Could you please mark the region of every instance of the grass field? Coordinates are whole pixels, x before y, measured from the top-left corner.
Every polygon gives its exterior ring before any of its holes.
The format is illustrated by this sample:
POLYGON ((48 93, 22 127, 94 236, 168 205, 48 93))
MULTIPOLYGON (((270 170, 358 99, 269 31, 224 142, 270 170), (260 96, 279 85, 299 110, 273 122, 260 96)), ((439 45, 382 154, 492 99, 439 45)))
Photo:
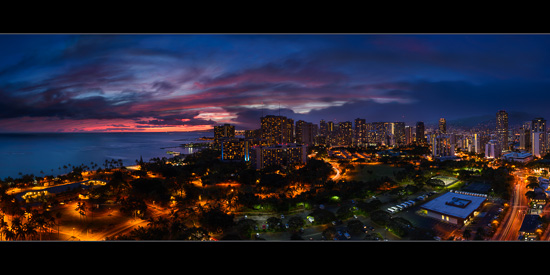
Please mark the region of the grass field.
POLYGON ((379 164, 371 165, 373 164, 360 164, 355 166, 355 170, 347 172, 350 179, 360 181, 367 181, 375 179, 384 177, 388 177, 395 180, 394 173, 395 172, 403 170, 405 168, 394 167, 389 165, 379 164))

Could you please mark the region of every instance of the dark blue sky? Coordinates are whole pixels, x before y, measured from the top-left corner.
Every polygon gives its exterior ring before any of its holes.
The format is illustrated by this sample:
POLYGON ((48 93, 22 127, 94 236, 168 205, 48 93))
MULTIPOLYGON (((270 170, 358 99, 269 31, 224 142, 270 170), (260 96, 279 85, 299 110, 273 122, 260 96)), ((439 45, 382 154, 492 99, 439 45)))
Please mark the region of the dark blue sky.
POLYGON ((464 34, 349 34, 290 34, 286 35, 260 34, 90 35, 43 34, 39 35, 0 35, 0 132, 41 131, 177 131, 209 129, 215 124, 230 123, 237 125, 237 129, 259 128, 259 116, 265 114, 280 114, 317 123, 321 119, 338 122, 364 118, 368 121, 404 121, 411 126, 416 121, 433 122, 444 116, 448 120, 495 113, 501 109, 549 117, 550 77, 550 35, 464 34))

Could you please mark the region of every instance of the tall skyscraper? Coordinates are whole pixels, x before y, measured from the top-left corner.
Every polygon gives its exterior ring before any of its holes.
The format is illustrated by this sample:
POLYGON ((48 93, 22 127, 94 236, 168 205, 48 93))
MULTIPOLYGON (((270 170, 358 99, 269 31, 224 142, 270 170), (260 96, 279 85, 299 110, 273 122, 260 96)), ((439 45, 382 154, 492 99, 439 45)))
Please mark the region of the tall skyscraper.
POLYGON ((501 142, 497 140, 490 140, 485 146, 485 158, 491 158, 495 159, 500 157, 501 155, 502 149, 500 148, 501 144, 501 142))
POLYGON ((401 146, 405 144, 405 123, 403 122, 394 122, 393 125, 393 132, 394 142, 394 146, 401 146))
POLYGON ((499 110, 496 114, 496 130, 497 140, 496 140, 499 144, 499 149, 504 151, 508 149, 508 114, 503 110, 499 110))
POLYGON ((327 125, 328 135, 327 144, 331 145, 336 143, 336 136, 335 125, 333 121, 329 121, 328 123, 327 121, 327 125))
POLYGON ((313 145, 314 143, 314 138, 316 134, 315 127, 316 126, 312 123, 303 121, 304 120, 300 120, 296 122, 295 135, 296 143, 309 145, 313 145))
POLYGON ((342 122, 338 123, 338 144, 340 145, 349 146, 352 144, 352 140, 353 134, 352 123, 349 121, 345 121, 347 122, 342 122))
POLYGON ((367 139, 366 138, 367 131, 366 128, 366 121, 367 120, 358 118, 356 119, 355 120, 355 141, 357 145, 360 145, 365 143, 367 139))
POLYGON ((386 131, 385 130, 385 123, 383 122, 373 122, 367 124, 367 137, 368 143, 380 145, 385 144, 386 131))
POLYGON ((267 115, 261 118, 261 137, 265 140, 268 145, 272 145, 284 143, 290 143, 294 141, 294 125, 293 120, 282 116, 267 115))
POLYGON ((450 156, 455 156, 454 145, 450 143, 450 138, 446 136, 442 135, 432 135, 431 137, 432 153, 432 157, 436 158, 450 156))
POLYGON ((532 152, 533 156, 539 157, 543 157, 547 152, 547 145, 546 124, 546 120, 543 118, 536 118, 532 121, 531 130, 532 128, 531 135, 531 144, 532 152))
POLYGON ((446 134, 447 132, 446 122, 445 118, 440 118, 439 121, 439 132, 443 134, 446 134))
POLYGON ((413 143, 413 134, 412 127, 410 126, 405 126, 405 141, 404 145, 409 145, 413 143))
POLYGON ((425 132, 425 127, 423 122, 421 121, 420 121, 416 123, 416 143, 419 144, 424 144, 426 143, 425 132))
POLYGON ((319 126, 320 128, 320 133, 319 133, 320 135, 325 137, 328 136, 328 124, 324 121, 326 120, 320 120, 319 126))
POLYGON ((474 141, 473 139, 474 147, 474 152, 477 154, 483 153, 484 151, 485 146, 490 139, 490 136, 487 135, 482 133, 474 133, 474 141))
POLYGON ((303 126, 306 122, 302 120, 298 120, 296 123, 295 130, 295 139, 296 143, 303 143, 302 138, 302 130, 303 126))
POLYGON ((234 138, 235 136, 235 126, 233 125, 227 124, 226 124, 218 126, 214 126, 214 145, 219 147, 220 143, 220 139, 225 138, 234 138))

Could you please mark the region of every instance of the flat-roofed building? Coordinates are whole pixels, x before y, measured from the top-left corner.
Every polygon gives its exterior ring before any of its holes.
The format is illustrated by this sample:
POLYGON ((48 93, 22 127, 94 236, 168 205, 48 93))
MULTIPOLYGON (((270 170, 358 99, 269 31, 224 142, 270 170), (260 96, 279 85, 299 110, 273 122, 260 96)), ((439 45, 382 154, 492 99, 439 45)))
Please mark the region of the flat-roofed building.
POLYGON ((299 164, 306 163, 307 159, 307 146, 305 145, 291 143, 293 144, 281 144, 270 146, 257 146, 251 147, 251 153, 250 155, 252 163, 257 169, 262 169, 269 166, 274 165, 278 165, 285 166, 293 164, 299 164))
POLYGON ((230 138, 224 138, 220 140, 222 161, 249 161, 249 156, 250 142, 248 139, 230 138))
POLYGON ((531 153, 525 152, 510 152, 512 153, 504 154, 502 157, 502 159, 509 161, 513 161, 517 162, 526 163, 532 160, 533 160, 533 156, 531 153))
POLYGON ((422 205, 421 208, 426 212, 427 216, 436 219, 460 226, 464 225, 466 221, 473 217, 487 199, 487 195, 465 192, 456 191, 446 193, 422 205))

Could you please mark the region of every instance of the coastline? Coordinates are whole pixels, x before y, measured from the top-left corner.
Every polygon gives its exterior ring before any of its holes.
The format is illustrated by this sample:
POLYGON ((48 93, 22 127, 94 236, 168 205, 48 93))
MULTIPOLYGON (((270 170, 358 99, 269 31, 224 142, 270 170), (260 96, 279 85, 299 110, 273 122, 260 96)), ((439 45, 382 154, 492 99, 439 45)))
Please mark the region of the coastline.
POLYGON ((168 156, 166 150, 179 151, 184 155, 193 152, 181 144, 193 142, 205 142, 198 139, 205 136, 205 132, 178 132, 174 133, 158 132, 147 133, 139 132, 130 133, 126 132, 120 133, 80 133, 0 133, 0 160, 3 164, 0 168, 0 180, 10 177, 14 179, 26 175, 33 175, 39 177, 50 176, 58 176, 69 173, 69 165, 78 166, 89 166, 83 170, 94 170, 105 165, 106 160, 122 160, 124 166, 132 165, 141 158, 146 161, 152 158, 168 156))

